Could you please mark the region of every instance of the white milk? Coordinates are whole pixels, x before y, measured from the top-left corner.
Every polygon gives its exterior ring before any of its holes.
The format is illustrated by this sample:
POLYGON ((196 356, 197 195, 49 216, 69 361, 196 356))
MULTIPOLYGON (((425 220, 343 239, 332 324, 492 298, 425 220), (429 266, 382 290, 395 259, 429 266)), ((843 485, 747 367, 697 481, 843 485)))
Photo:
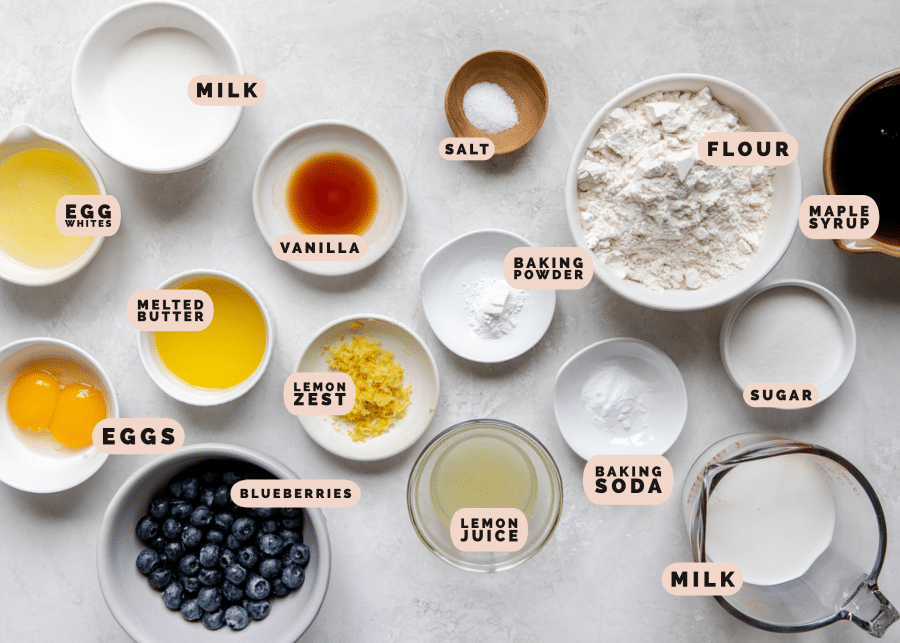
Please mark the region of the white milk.
POLYGON ((832 539, 835 522, 835 504, 830 488, 818 468, 801 455, 793 454, 739 464, 724 476, 714 490, 708 503, 706 543, 707 556, 710 561, 733 563, 740 569, 745 583, 774 586, 802 576, 828 547, 832 539))

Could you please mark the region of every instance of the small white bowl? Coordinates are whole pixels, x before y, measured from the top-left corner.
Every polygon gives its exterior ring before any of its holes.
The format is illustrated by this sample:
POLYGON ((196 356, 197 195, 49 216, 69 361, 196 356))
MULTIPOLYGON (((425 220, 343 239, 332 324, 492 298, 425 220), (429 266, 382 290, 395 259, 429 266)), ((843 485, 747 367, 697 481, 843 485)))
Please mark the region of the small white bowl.
POLYGON ((274 325, 261 299, 246 283, 231 275, 217 270, 204 269, 187 271, 176 275, 160 285, 157 289, 174 289, 186 281, 206 277, 220 278, 237 285, 250 295, 259 308, 264 318, 267 338, 265 352, 259 365, 252 375, 242 382, 229 388, 219 389, 210 389, 191 385, 174 375, 164 364, 158 354, 153 333, 138 331, 138 348, 141 361, 152 380, 166 393, 175 399, 185 403, 197 406, 210 406, 222 404, 236 399, 252 389, 262 376, 268 366, 274 346, 274 325))
POLYGON ((720 354, 725 369, 733 383, 743 392, 746 387, 753 382, 740 380, 731 363, 731 333, 735 323, 744 307, 757 295, 776 288, 789 287, 805 288, 823 298, 833 309, 840 323, 843 337, 843 351, 841 360, 832 376, 822 386, 817 386, 819 393, 817 404, 828 398, 841 386, 848 376, 855 358, 856 348, 856 332, 850 313, 840 299, 829 290, 818 284, 804 280, 794 279, 785 279, 755 288, 743 298, 731 306, 724 319, 720 335, 720 354))
MULTIPOLYGON (((39 286, 55 284, 68 278, 79 272, 95 257, 103 243, 105 237, 97 236, 84 253, 66 265, 54 268, 39 268, 22 263, 0 250, 0 278, 15 284, 29 286, 39 286)), ((89 170, 97 185, 101 195, 107 194, 105 185, 99 171, 88 158, 62 139, 47 134, 28 124, 22 124, 11 129, 0 141, 0 164, 19 152, 35 149, 49 149, 63 153, 78 160, 89 170)), ((46 216, 55 217, 55 209, 46 216)))
POLYGON ((565 440, 578 455, 587 460, 596 455, 662 455, 671 447, 682 431, 687 415, 687 395, 685 385, 678 368, 666 354, 656 347, 644 341, 628 338, 614 338, 598 342, 579 351, 560 368, 555 382, 554 409, 558 425, 565 440), (619 365, 649 384, 640 404, 646 411, 647 428, 636 427, 629 431, 604 428, 597 424, 581 399, 584 385, 606 365, 619 365))
POLYGON ((425 262, 419 279, 424 312, 435 334, 448 349, 463 358, 482 363, 493 363, 505 361, 521 355, 537 344, 549 328, 555 310, 556 290, 530 290, 524 307, 515 319, 516 325, 506 334, 496 338, 479 336, 470 326, 466 303, 474 284, 485 275, 503 278, 503 260, 510 251, 519 247, 533 247, 532 243, 519 235, 503 230, 485 229, 467 233, 447 243, 435 251, 425 262))
POLYGON ((12 487, 32 493, 53 493, 71 488, 90 478, 104 463, 109 455, 97 450, 93 445, 79 449, 71 449, 58 444, 46 431, 36 433, 26 432, 16 427, 9 415, 7 400, 11 386, 22 369, 34 362, 45 359, 65 359, 76 363, 94 375, 95 382, 87 382, 102 390, 111 417, 119 417, 119 407, 111 380, 98 362, 83 350, 67 342, 51 338, 30 338, 13 342, 0 349, 0 461, 0 480, 12 487))
MULTIPOLYGON (((801 172, 798 160, 777 168, 774 176, 771 209, 758 251, 744 269, 712 286, 691 290, 654 291, 637 282, 621 278, 592 252, 595 274, 608 287, 621 296, 637 304, 661 310, 699 310, 719 305, 749 290, 770 272, 785 253, 797 228, 797 215, 802 199, 801 172)), ((716 77, 697 74, 671 74, 650 79, 637 84, 614 97, 592 118, 575 148, 567 173, 565 188, 566 209, 570 228, 577 245, 591 251, 586 242, 577 201, 577 171, 591 141, 607 116, 617 107, 625 107, 636 100, 659 91, 698 91, 707 86, 716 100, 735 111, 753 131, 786 131, 781 121, 759 98, 740 86, 716 77)))
POLYGON ((253 209, 257 224, 266 242, 270 247, 278 236, 302 233, 290 216, 285 196, 292 173, 304 160, 314 154, 324 152, 344 152, 363 162, 375 177, 378 193, 378 210, 369 229, 361 235, 369 246, 367 252, 361 259, 354 261, 300 261, 287 263, 300 270, 315 275, 342 275, 354 273, 370 266, 386 254, 397 238, 406 218, 408 201, 407 182, 398 160, 379 139, 359 127, 338 121, 322 120, 301 125, 286 133, 272 145, 259 165, 253 185, 253 209))
POLYGON ((323 348, 328 345, 350 341, 355 335, 363 335, 381 343, 381 348, 394 354, 394 361, 402 366, 404 373, 404 385, 413 387, 406 416, 397 420, 385 434, 360 442, 353 441, 346 433, 349 426, 330 416, 298 416, 300 423, 312 439, 329 452, 351 460, 370 461, 388 458, 408 448, 421 438, 432 421, 439 399, 439 375, 433 355, 418 335, 402 324, 385 316, 360 314, 341 318, 321 328, 304 348, 295 368, 296 373, 332 372, 327 363, 323 348))
MULTIPOLYGON (((239 52, 225 31, 209 15, 190 5, 172 0, 149 0, 122 6, 106 16, 87 33, 76 54, 72 74, 72 93, 75 112, 86 134, 107 156, 132 169, 148 173, 170 173, 182 171, 206 162, 226 144, 238 126, 243 108, 239 106, 202 106, 191 104, 188 94, 188 83, 195 76, 205 74, 244 74, 244 67, 239 52), (111 87, 106 86, 110 76, 121 57, 121 47, 133 39, 158 29, 181 30, 194 35, 209 46, 216 60, 212 68, 184 57, 166 63, 177 77, 177 87, 171 86, 171 100, 183 100, 192 120, 179 130, 155 119, 166 113, 168 104, 142 106, 143 114, 120 114, 110 99, 111 87)), ((152 80, 153 61, 146 57, 134 60, 128 87, 119 91, 137 88, 141 77, 152 80)))
POLYGON ((310 558, 303 586, 284 597, 273 599, 271 612, 265 620, 253 622, 242 632, 208 630, 199 622, 188 622, 176 611, 169 610, 136 567, 136 557, 146 546, 135 536, 135 527, 142 516, 146 515, 150 500, 166 487, 170 480, 188 468, 207 460, 235 460, 260 467, 280 479, 297 480, 297 474, 276 459, 253 450, 227 444, 199 444, 184 447, 174 454, 155 458, 130 476, 114 495, 107 508, 98 534, 96 558, 100 588, 111 613, 130 637, 140 643, 217 643, 224 640, 250 640, 271 643, 293 643, 308 629, 322 606, 328 587, 331 569, 331 549, 325 516, 320 508, 304 509, 303 540, 310 548, 310 558))

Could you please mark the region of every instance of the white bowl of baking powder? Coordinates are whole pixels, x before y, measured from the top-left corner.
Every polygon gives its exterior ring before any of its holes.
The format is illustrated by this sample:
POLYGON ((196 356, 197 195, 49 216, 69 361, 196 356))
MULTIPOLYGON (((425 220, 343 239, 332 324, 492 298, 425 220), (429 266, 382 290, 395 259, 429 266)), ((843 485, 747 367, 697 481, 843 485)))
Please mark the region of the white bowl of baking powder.
MULTIPOLYGON (((652 290, 641 283, 623 278, 592 252, 595 275, 609 288, 626 299, 644 306, 662 310, 699 310, 722 304, 749 290, 771 271, 785 253, 797 228, 797 215, 802 198, 800 163, 796 160, 790 164, 776 168, 771 199, 771 210, 756 252, 746 267, 713 285, 694 289, 652 290)), ((697 92, 708 86, 714 99, 733 110, 753 131, 768 132, 785 131, 782 122, 760 99, 741 87, 723 79, 699 74, 672 74, 643 81, 615 96, 591 120, 576 146, 568 169, 565 186, 566 210, 571 231, 577 245, 591 251, 587 244, 578 205, 578 168, 600 126, 616 107, 625 107, 639 99, 659 91, 684 91, 697 92)))

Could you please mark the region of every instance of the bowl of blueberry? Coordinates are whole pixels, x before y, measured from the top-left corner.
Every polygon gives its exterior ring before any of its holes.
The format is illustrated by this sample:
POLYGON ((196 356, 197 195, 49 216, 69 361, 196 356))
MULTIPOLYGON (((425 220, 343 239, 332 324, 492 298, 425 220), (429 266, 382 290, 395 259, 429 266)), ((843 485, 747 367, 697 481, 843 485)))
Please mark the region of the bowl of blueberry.
POLYGON ((296 475, 276 460, 251 450, 222 443, 187 446, 174 454, 158 458, 134 473, 115 494, 104 516, 98 540, 97 561, 100 586, 112 614, 134 641, 160 643, 220 641, 227 632, 249 633, 250 639, 276 643, 294 643, 312 623, 324 600, 330 576, 331 553, 324 515, 320 509, 274 508, 245 509, 231 502, 230 486, 243 479, 296 479, 296 475))

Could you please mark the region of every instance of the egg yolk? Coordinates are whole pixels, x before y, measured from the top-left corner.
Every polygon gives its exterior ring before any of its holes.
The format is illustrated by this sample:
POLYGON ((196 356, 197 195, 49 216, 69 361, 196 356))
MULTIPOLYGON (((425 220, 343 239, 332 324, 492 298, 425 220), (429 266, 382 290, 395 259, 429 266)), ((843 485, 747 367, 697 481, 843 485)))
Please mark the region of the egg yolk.
POLYGON ((60 397, 61 387, 57 379, 45 371, 31 371, 20 374, 10 389, 7 406, 12 420, 19 428, 34 431, 38 431, 49 428, 60 397))
POLYGON ((72 383, 67 385, 61 390, 55 412, 49 425, 50 430, 54 438, 62 444, 71 448, 81 448, 92 444, 92 438, 93 430, 96 424, 106 418, 106 405, 102 393, 97 389, 89 385, 78 383, 72 383))

